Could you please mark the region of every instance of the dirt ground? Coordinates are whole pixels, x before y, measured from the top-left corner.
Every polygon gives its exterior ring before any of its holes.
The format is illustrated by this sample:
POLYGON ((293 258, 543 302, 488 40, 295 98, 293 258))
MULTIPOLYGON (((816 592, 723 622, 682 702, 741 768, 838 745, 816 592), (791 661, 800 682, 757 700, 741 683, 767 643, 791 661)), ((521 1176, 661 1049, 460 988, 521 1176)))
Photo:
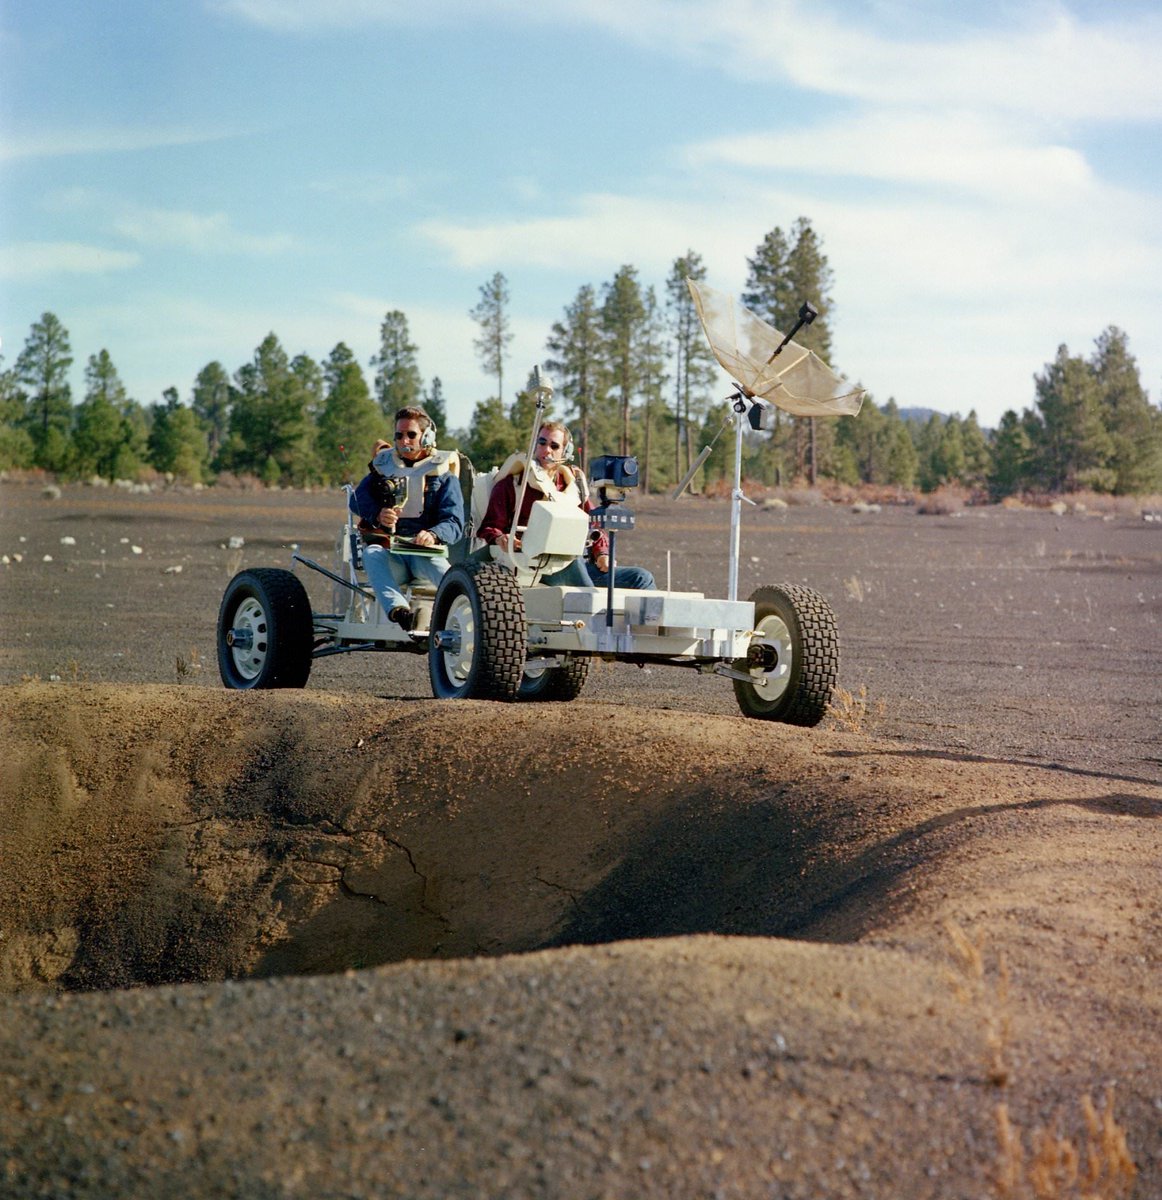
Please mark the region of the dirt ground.
MULTIPOLYGON (((0 1194, 6 1196, 373 1197, 929 1197, 1162 1195, 1162 736, 1162 521, 986 508, 948 517, 830 507, 744 510, 741 594, 762 583, 808 583, 833 603, 844 648, 836 713, 813 731, 742 719, 727 682, 671 668, 600 667, 578 702, 546 705, 431 701, 422 656, 364 655, 317 662, 305 691, 240 695, 219 686, 214 626, 224 584, 240 566, 288 566, 291 548, 328 563, 343 512, 335 494, 126 492, 0 484, 0 1007, 0 1194), (1037 1148, 1038 1129, 1072 1142, 1094 1181, 1044 1183, 1051 1161, 1068 1173, 1060 1141, 1037 1148)), ((650 498, 618 550, 678 588, 725 594, 728 505, 650 498)), ((316 607, 330 607, 330 585, 309 581, 316 607)))

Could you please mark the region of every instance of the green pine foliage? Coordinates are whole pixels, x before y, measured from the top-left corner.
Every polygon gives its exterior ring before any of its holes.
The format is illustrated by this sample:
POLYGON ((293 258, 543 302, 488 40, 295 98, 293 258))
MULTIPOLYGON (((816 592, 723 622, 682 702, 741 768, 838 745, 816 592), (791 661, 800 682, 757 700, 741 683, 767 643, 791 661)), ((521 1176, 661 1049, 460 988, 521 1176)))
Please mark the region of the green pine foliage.
MULTIPOLYGON (((146 408, 128 395, 109 352, 103 348, 86 361, 84 398, 74 406, 68 378, 74 359, 67 329, 50 311, 33 324, 15 364, 0 363, 0 470, 41 470, 65 478, 138 479, 157 473, 186 484, 210 481, 225 472, 279 486, 349 482, 363 473, 376 440, 388 435, 397 408, 421 403, 435 420, 443 447, 459 447, 484 471, 527 447, 537 413, 527 390, 505 395, 506 358, 511 341, 508 280, 498 271, 480 289, 475 350, 498 391, 476 402, 467 429, 448 428, 447 401, 439 375, 424 389, 406 314, 392 309, 383 318, 370 384, 347 344, 340 342, 321 365, 303 353, 291 358, 272 331, 232 377, 220 361, 209 362, 197 375, 185 404, 174 387, 146 408)), ((1088 359, 1062 345, 1034 381, 1031 407, 1006 412, 995 430, 983 430, 974 411, 963 417, 926 409, 903 413, 891 397, 881 407, 869 396, 857 417, 805 420, 771 410, 764 430, 743 432, 744 477, 767 486, 832 483, 909 491, 956 487, 982 499, 1086 490, 1133 496, 1162 493, 1162 413, 1149 399, 1125 333, 1112 325, 1099 336, 1088 359)), ((626 263, 602 284, 583 283, 548 333, 544 366, 555 387, 549 414, 568 423, 581 467, 599 453, 632 453, 640 460, 642 491, 667 490, 686 474, 702 447, 713 447, 693 489, 728 479, 733 469, 734 428, 713 357, 685 282, 707 278, 701 255, 690 249, 674 260, 661 294, 626 263)), ((835 368, 833 279, 821 238, 804 216, 787 229, 772 228, 749 259, 741 301, 784 333, 793 327, 802 301, 810 299, 820 315, 795 336, 835 368)))
POLYGON ((386 424, 380 407, 373 398, 360 364, 350 349, 341 341, 333 349, 323 367, 324 399, 318 420, 316 444, 316 465, 321 480, 327 484, 358 482, 365 472, 377 441, 385 435, 386 424))
POLYGON ((167 388, 163 394, 163 402, 152 409, 147 446, 149 460, 155 469, 178 481, 194 484, 206 482, 209 472, 209 443, 205 426, 193 407, 181 404, 177 388, 167 388))
POLYGON ((24 392, 24 411, 20 426, 28 433, 33 445, 32 465, 51 471, 64 471, 68 463, 72 420, 72 395, 67 376, 73 360, 67 331, 54 313, 46 312, 32 327, 24 347, 15 364, 15 375, 24 392))
POLYGON ((480 332, 474 343, 479 360, 486 374, 497 378, 497 397, 504 399, 504 363, 508 348, 513 338, 508 311, 510 297, 506 277, 497 271, 479 290, 480 298, 470 315, 480 328, 480 332))
POLYGON ((381 325, 379 350, 369 364, 375 369, 374 392, 384 419, 393 423, 395 413, 401 408, 419 405, 422 381, 416 358, 418 347, 411 341, 407 317, 397 309, 386 313, 381 325))

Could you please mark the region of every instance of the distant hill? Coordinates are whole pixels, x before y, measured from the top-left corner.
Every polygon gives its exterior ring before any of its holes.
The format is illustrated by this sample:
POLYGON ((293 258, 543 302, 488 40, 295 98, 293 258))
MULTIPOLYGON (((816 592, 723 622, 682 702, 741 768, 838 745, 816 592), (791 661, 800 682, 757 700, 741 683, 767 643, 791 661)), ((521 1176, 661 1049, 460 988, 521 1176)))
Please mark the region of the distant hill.
POLYGON ((925 425, 934 414, 945 418, 946 414, 930 408, 916 407, 899 408, 899 417, 905 421, 914 421, 925 425))

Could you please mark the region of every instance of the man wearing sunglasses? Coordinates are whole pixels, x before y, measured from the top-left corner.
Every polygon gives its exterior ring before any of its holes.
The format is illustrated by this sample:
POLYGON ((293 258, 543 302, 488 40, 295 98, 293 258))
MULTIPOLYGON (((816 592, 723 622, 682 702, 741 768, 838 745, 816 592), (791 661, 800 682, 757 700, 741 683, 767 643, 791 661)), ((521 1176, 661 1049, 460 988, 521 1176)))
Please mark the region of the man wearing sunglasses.
MULTIPOLYGON (((527 526, 533 503, 545 499, 578 505, 588 511, 590 507, 584 474, 569 465, 573 455, 572 441, 567 426, 549 420, 540 427, 533 450, 533 458, 517 528, 527 526)), ((493 483, 486 512, 477 535, 488 545, 496 544, 507 551, 526 457, 522 452, 511 456, 500 469, 493 483)), ((603 586, 608 582, 609 538, 605 531, 593 531, 587 553, 588 562, 579 559, 554 575, 544 577, 543 583, 586 587, 603 586)), ((616 587, 652 589, 655 585, 653 574, 641 567, 617 567, 615 578, 616 587)), ((521 547, 518 533, 514 550, 521 547)))
POLYGON ((394 443, 379 442, 368 473, 355 489, 352 506, 360 518, 359 526, 364 542, 364 569, 377 597, 392 621, 409 631, 416 620, 401 590, 414 580, 437 585, 448 568, 447 546, 461 538, 464 527, 463 499, 459 479, 459 456, 454 452, 436 450, 436 429, 429 415, 420 407, 405 407, 396 412, 394 443))

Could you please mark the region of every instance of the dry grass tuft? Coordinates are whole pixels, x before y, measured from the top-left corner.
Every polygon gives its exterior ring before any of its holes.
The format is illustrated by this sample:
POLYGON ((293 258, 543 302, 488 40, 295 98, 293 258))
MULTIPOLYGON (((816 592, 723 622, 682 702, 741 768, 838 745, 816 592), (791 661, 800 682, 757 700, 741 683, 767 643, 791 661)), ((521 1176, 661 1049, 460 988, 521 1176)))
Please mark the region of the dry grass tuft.
POLYGON ((202 672, 203 666, 199 653, 196 648, 191 648, 187 657, 177 655, 175 661, 175 670, 179 681, 202 672))
POLYGON ((885 703, 881 700, 870 704, 866 685, 861 685, 857 692, 853 693, 843 687, 835 686, 828 708, 828 715, 832 718, 833 728, 852 733, 867 733, 870 726, 883 717, 885 703))
POLYGON ((951 940, 957 970, 951 981, 961 1001, 979 1006, 983 1013, 987 1059, 986 1077, 992 1086, 1003 1087, 1011 1083, 1012 1075, 1009 1058, 1012 1024, 1010 1005, 1010 978, 1004 954, 999 956, 995 982, 990 985, 985 968, 983 934, 973 939, 956 922, 946 921, 945 928, 951 940))
POLYGON ((994 1181, 996 1194, 1004 1200, 1117 1200, 1128 1195, 1138 1172, 1129 1153, 1125 1132, 1114 1117, 1114 1087, 1110 1084, 1106 1089, 1104 1106, 1100 1113, 1087 1093, 1081 1101, 1086 1127, 1084 1146, 1080 1150, 1072 1139, 1047 1129, 1038 1129, 1032 1137, 1033 1152, 1027 1161, 1022 1133, 1010 1118, 1007 1103, 998 1104, 995 1112, 998 1143, 998 1157, 994 1181))
MULTIPOLYGON (((1120 1200, 1128 1195, 1137 1173, 1124 1131, 1114 1117, 1114 1090, 1112 1084, 1106 1088, 1104 1107, 1099 1112, 1088 1092, 1080 1099, 1086 1131, 1081 1149, 1075 1140, 1055 1130, 1039 1127, 1031 1136, 1029 1154, 1020 1127, 1011 1119, 1007 1100, 998 1101, 994 1110, 997 1150, 993 1180, 994 1194, 1002 1200, 1120 1200)), ((1003 955, 999 956, 995 985, 990 986, 986 972, 983 935, 972 938, 956 922, 946 922, 956 969, 950 978, 961 999, 979 1005, 983 1013, 988 1083, 1001 1090, 1012 1086, 1014 1077, 1010 1066, 1011 1020, 1009 975, 1003 955)))

